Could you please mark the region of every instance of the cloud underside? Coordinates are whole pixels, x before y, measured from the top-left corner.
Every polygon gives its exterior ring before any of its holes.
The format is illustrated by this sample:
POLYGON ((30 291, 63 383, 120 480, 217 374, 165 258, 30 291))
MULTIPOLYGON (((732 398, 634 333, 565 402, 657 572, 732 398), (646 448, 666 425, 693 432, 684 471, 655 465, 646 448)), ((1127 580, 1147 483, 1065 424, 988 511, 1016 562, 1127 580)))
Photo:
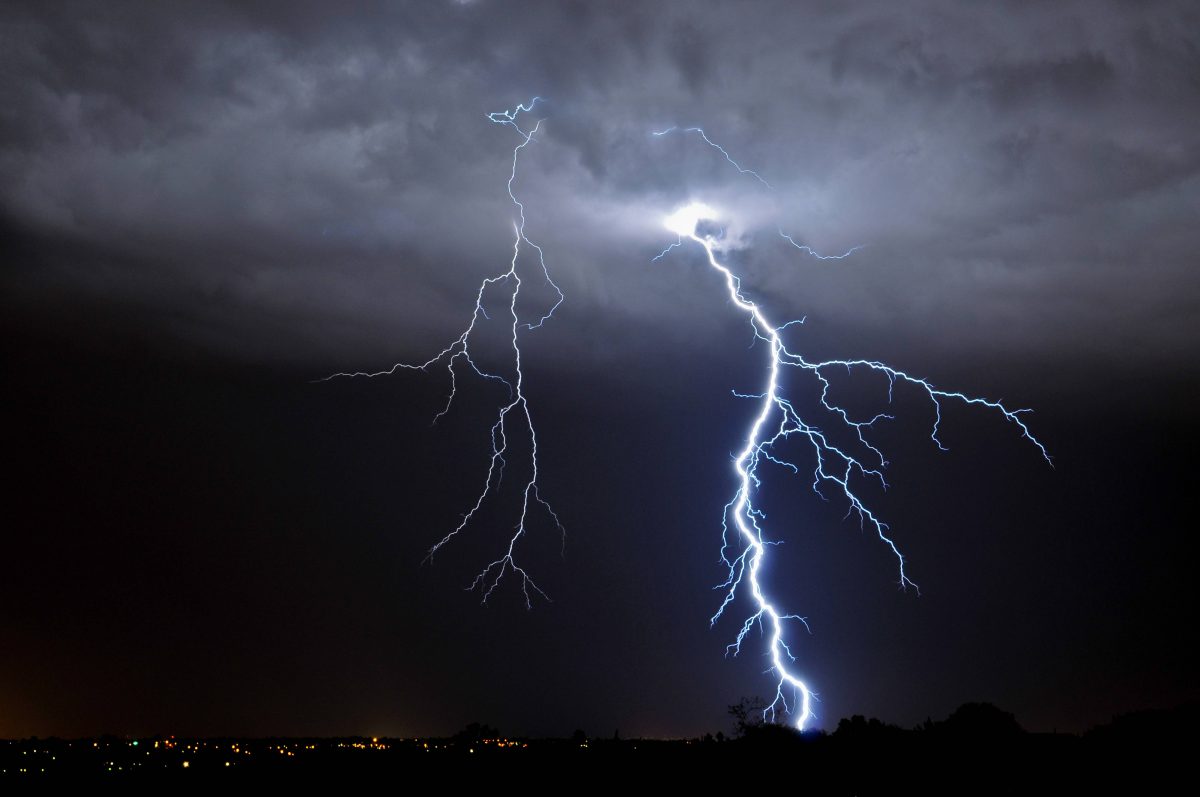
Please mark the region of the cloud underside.
POLYGON ((10 302, 52 304, 66 296, 134 308, 150 324, 213 349, 268 359, 305 353, 367 366, 377 356, 421 357, 462 323, 479 277, 501 270, 511 246, 513 211, 504 190, 516 134, 484 116, 540 95, 541 132, 522 156, 516 190, 528 207, 529 235, 543 245, 578 322, 678 335, 684 318, 698 335, 723 305, 686 256, 648 263, 671 239, 661 217, 690 200, 726 211, 747 285, 780 316, 806 314, 834 328, 891 329, 1021 356, 1032 351, 1171 358, 1195 354, 1200 144, 1200 18, 1188 4, 855 5, 807 8, 793 4, 476 3, 366 5, 336 16, 326 4, 59 5, 0 10, 4 101, 0 106, 0 202, 7 225, 30 242, 8 273, 10 302), (693 134, 650 135, 671 125, 698 126, 770 182, 773 192, 736 170, 693 134), (848 261, 814 262, 778 239, 778 226, 820 251, 867 245, 848 261))

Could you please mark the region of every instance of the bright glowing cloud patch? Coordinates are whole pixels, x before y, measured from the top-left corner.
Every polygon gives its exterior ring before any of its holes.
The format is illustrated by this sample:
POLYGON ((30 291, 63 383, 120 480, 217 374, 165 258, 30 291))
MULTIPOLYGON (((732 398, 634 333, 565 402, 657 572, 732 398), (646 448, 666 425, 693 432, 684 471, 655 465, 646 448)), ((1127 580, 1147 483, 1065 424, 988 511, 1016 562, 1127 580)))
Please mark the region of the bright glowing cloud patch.
POLYGON ((695 202, 683 207, 664 219, 664 226, 670 231, 681 236, 694 236, 697 224, 702 220, 716 220, 719 216, 718 212, 706 204, 695 202))

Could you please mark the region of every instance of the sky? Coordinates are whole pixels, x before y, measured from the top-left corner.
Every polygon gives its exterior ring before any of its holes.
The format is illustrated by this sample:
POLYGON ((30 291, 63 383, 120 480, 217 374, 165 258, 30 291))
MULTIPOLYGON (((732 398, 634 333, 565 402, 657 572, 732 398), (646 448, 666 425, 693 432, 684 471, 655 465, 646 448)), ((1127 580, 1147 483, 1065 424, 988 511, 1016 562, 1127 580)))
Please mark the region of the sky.
MULTIPOLYGON (((798 668, 818 692, 817 727, 857 713, 909 726, 968 701, 994 701, 1032 730, 1081 730, 1121 712, 1194 701, 1198 621, 1191 522, 1200 350, 1200 14, 1189 3, 544 3, 359 3, 349 12, 322 3, 4 4, 0 10, 0 322, 5 377, 0 600, 0 735, 451 733, 472 720, 526 734, 685 735, 729 729, 728 705, 775 688, 753 634, 739 657, 725 656, 740 619, 708 624, 720 601, 720 510, 737 486, 731 464, 754 408, 730 392, 758 392, 767 360, 697 245, 651 260, 674 239, 661 220, 684 203, 701 200, 723 212, 724 256, 771 318, 807 318, 793 344, 814 358, 876 358, 944 386, 1035 410, 1026 419, 1055 461, 1053 466, 995 414, 950 408, 934 446, 929 403, 899 391, 884 429, 890 490, 863 489, 905 553, 919 591, 900 591, 891 554, 802 478, 771 472, 762 491, 772 530, 771 589, 813 629, 794 640, 798 668), (473 503, 486 474, 496 386, 463 377, 453 409, 431 426, 451 387, 444 371, 318 383, 323 375, 425 361, 462 332, 481 280, 508 267, 516 212, 505 188, 520 135, 486 117, 537 96, 538 134, 521 153, 514 188, 565 302, 523 345, 525 387, 538 431, 542 489, 567 531, 538 525, 522 544, 523 559, 551 599, 526 608, 515 583, 502 584, 485 606, 464 586, 508 544, 517 492, 504 489, 432 564, 424 556, 473 503), (736 169, 692 132, 653 133, 698 126, 769 186, 736 169), (819 261, 789 246, 777 230, 824 253, 863 247, 844 260, 819 261)), ((886 407, 886 385, 850 375, 837 389, 857 409, 886 407)), ((481 328, 481 361, 505 368, 501 330, 481 328)), ((551 297, 531 281, 530 308, 551 297)))

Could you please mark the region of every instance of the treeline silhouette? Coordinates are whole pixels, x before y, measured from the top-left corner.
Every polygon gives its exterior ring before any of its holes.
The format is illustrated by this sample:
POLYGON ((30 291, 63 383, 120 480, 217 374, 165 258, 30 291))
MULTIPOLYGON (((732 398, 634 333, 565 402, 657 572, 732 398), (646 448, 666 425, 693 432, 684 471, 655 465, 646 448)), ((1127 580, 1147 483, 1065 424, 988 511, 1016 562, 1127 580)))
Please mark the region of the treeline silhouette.
POLYGON ((1081 734, 1025 732, 1014 716, 989 703, 966 703, 940 722, 929 719, 911 729, 857 715, 841 720, 832 732, 798 732, 786 726, 762 722, 762 701, 747 699, 729 708, 734 722, 734 738, 708 737, 703 739, 730 761, 785 761, 803 771, 806 783, 819 784, 825 793, 933 792, 967 794, 990 793, 1019 794, 1109 792, 1123 786, 1144 794, 1156 784, 1169 787, 1190 770, 1190 755, 1196 743, 1200 706, 1191 704, 1170 710, 1139 711, 1114 717, 1111 722, 1081 734))

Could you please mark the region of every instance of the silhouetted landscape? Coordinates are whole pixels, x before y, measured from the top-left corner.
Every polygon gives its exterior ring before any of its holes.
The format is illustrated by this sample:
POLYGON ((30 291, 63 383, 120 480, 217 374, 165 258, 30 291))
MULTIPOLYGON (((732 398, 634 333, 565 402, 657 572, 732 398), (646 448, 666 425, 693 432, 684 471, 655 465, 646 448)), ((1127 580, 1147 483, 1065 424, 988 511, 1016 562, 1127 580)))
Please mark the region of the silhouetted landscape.
POLYGON ((236 781, 259 776, 348 777, 450 773, 456 779, 494 778, 498 773, 545 772, 547 767, 565 766, 603 781, 622 777, 633 767, 698 775, 753 776, 782 765, 808 786, 819 785, 823 792, 853 792, 892 789, 960 787, 970 793, 995 790, 1044 791, 1105 784, 1113 777, 1135 776, 1145 783, 1182 767, 1194 739, 1198 706, 1127 713, 1082 734, 1026 733, 1013 715, 987 703, 965 703, 946 718, 907 729, 858 715, 840 720, 835 730, 799 733, 786 726, 761 721, 761 702, 748 699, 730 707, 731 728, 691 739, 625 739, 617 731, 604 737, 577 730, 568 738, 513 738, 486 724, 472 723, 450 738, 341 737, 337 738, 224 738, 190 739, 165 736, 138 739, 107 736, 91 739, 25 739, 0 742, 0 773, 7 782, 47 782, 65 777, 130 782, 236 781), (751 772, 739 768, 748 765, 760 767, 751 772))

